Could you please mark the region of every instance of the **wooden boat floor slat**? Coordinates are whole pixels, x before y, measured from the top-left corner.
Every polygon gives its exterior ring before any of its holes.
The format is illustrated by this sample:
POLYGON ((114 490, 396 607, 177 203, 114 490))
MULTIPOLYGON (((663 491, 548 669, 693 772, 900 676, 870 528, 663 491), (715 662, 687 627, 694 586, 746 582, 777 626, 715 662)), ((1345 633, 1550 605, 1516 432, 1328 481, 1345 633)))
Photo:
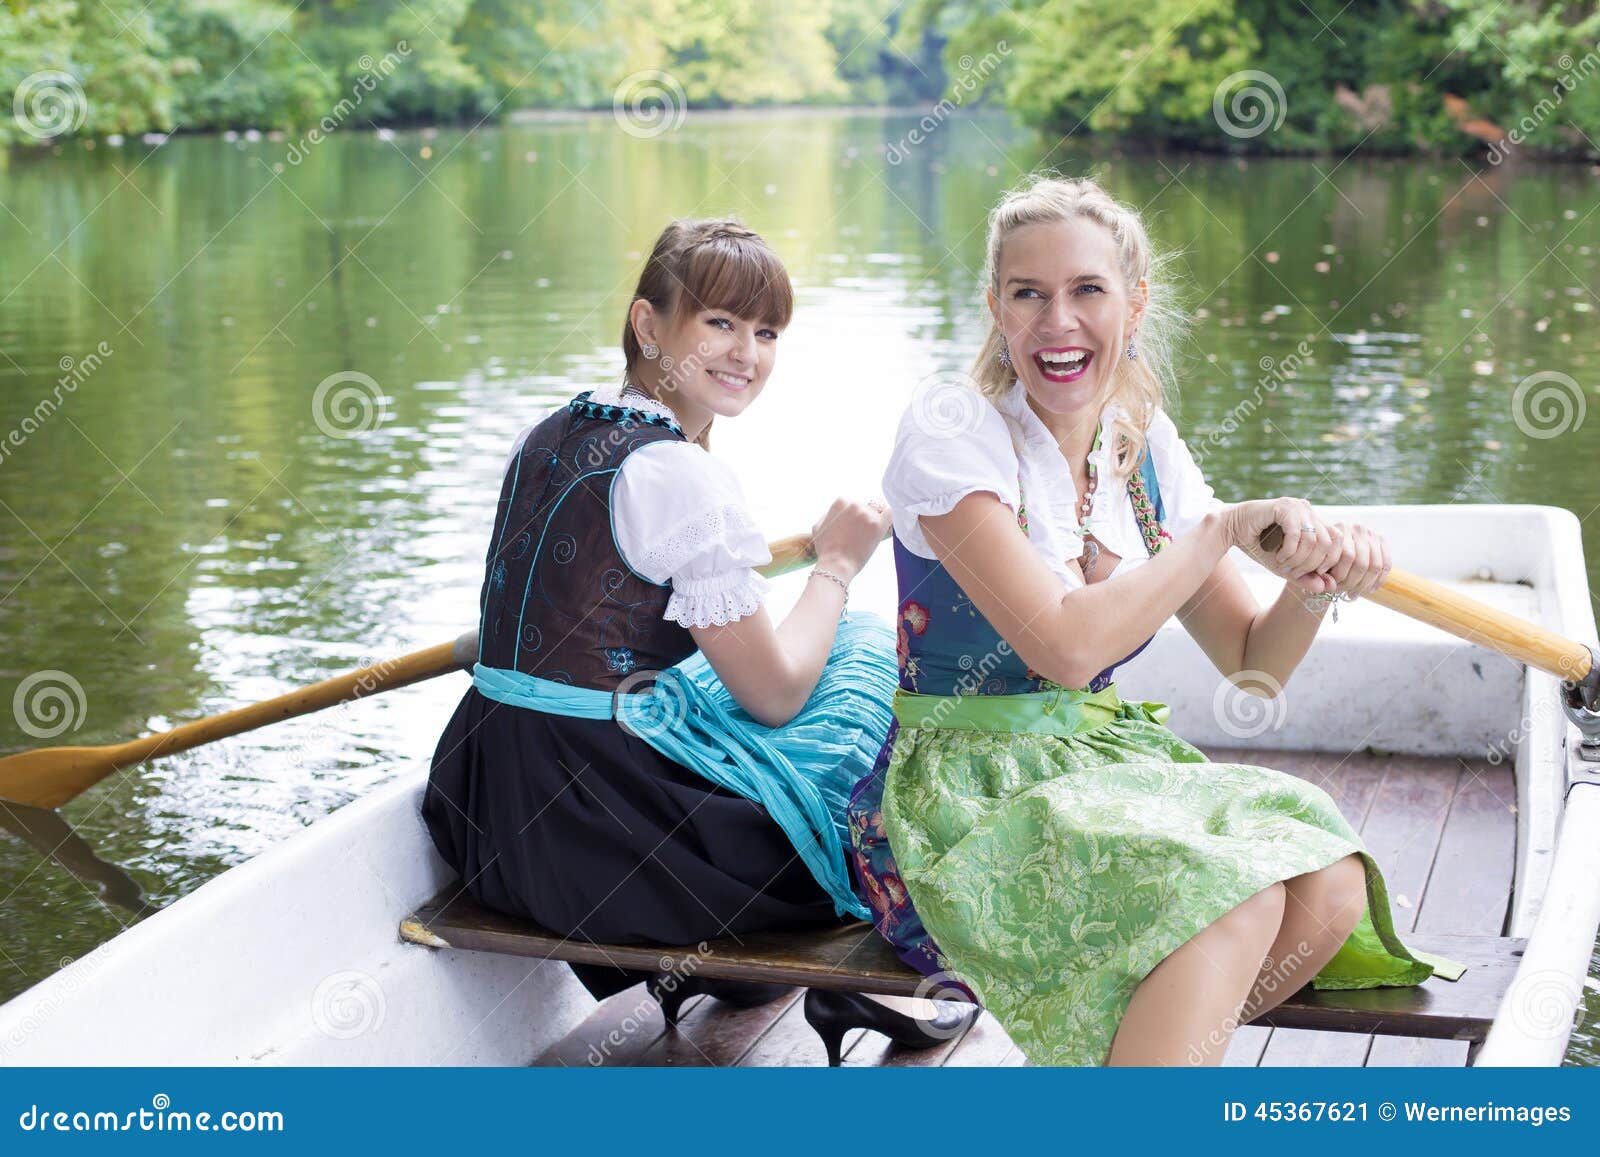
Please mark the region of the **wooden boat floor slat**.
MULTIPOLYGON (((1361 831, 1390 884, 1397 927, 1408 945, 1466 963, 1461 981, 1429 980, 1419 987, 1317 992, 1307 988, 1235 1034, 1225 1064, 1337 1063, 1344 1064, 1463 1063, 1467 1042, 1482 1041, 1518 964, 1523 942, 1499 936, 1509 901, 1515 816, 1506 804, 1515 798, 1509 770, 1445 759, 1218 750, 1211 758, 1272 766, 1322 785, 1361 831)), ((743 979, 907 997, 917 995, 924 979, 900 962, 869 924, 854 923, 824 930, 751 934, 684 946, 598 945, 566 938, 479 906, 456 883, 401 924, 401 937, 419 944, 734 979, 743 979)), ((821 1064, 821 1045, 804 1021, 797 992, 760 1009, 737 1010, 700 996, 687 1001, 677 1030, 667 1029, 653 1001, 637 986, 602 1003, 587 1021, 540 1059, 545 1064, 821 1064), (624 1020, 632 1027, 627 1049, 596 1049, 624 1020)), ((856 1032, 846 1043, 845 1064, 1018 1064, 1023 1059, 997 1024, 985 1014, 961 1038, 921 1053, 898 1049, 877 1034, 856 1032)))

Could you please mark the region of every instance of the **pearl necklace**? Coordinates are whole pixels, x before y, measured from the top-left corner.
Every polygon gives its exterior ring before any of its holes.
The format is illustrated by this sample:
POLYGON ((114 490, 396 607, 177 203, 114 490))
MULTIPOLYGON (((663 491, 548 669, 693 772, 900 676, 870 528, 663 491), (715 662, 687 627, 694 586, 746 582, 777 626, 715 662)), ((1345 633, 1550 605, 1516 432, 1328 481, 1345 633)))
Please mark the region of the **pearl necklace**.
POLYGON ((1094 459, 1095 452, 1099 449, 1101 442, 1100 432, 1097 430, 1087 463, 1087 484, 1078 508, 1078 531, 1084 542, 1083 551, 1079 558, 1080 566, 1087 580, 1101 553, 1099 544, 1088 537, 1089 533, 1087 523, 1097 486, 1097 472, 1094 459))

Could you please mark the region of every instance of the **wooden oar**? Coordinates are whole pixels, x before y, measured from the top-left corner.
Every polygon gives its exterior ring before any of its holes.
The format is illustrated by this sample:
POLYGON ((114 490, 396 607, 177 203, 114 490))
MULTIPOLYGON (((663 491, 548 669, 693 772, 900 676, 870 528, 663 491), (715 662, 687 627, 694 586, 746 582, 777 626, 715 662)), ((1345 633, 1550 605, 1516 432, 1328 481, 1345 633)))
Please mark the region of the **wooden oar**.
MULTIPOLYGON (((44 809, 60 806, 116 770, 321 709, 407 685, 470 666, 477 654, 477 632, 471 631, 456 640, 339 676, 273 699, 122 744, 97 747, 57 747, 24 752, 0 759, 0 797, 44 809)), ((1593 659, 1587 646, 1398 568, 1370 598, 1374 602, 1567 681, 1578 683, 1590 679, 1593 659)), ((760 571, 770 578, 806 566, 815 559, 809 535, 796 535, 768 545, 774 560, 760 571)), ((1271 554, 1281 542, 1281 531, 1274 525, 1261 534, 1260 548, 1271 554)))
MULTIPOLYGON (((55 747, 22 752, 0 759, 0 798, 40 808, 57 808, 117 770, 343 703, 422 681, 471 666, 479 653, 476 630, 447 642, 344 674, 254 705, 244 707, 121 744, 92 747, 55 747)), ((799 534, 769 543, 772 562, 758 569, 764 576, 775 577, 816 561, 810 534, 799 534)))
MULTIPOLYGON (((1566 681, 1581 683, 1590 676, 1593 658, 1587 646, 1422 577, 1400 569, 1392 569, 1382 585, 1366 599, 1566 681)), ((1282 528, 1272 525, 1259 536, 1260 549, 1271 554, 1282 544, 1282 528)))

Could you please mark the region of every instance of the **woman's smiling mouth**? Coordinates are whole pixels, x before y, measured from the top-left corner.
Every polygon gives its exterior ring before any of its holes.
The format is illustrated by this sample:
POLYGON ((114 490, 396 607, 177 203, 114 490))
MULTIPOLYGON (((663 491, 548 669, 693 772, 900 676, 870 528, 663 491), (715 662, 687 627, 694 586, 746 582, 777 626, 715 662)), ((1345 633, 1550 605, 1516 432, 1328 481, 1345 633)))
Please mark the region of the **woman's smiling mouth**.
POLYGON ((1079 379, 1087 370, 1094 355, 1091 351, 1083 347, 1055 347, 1037 350, 1033 356, 1036 365, 1045 379, 1054 383, 1067 383, 1079 379))
POLYGON ((749 387, 752 379, 749 377, 716 370, 707 370, 708 374, 721 385, 730 390, 741 391, 749 387))

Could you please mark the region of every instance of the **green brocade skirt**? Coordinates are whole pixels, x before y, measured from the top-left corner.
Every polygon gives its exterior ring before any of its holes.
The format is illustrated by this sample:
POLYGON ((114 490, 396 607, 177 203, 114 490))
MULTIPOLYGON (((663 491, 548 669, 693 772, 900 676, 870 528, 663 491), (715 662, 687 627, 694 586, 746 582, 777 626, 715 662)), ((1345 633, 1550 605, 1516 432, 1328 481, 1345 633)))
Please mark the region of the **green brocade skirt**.
POLYGON ((1132 993, 1156 965, 1206 926, 1272 883, 1331 865, 1354 851, 1366 868, 1367 909, 1345 943, 1311 982, 1316 990, 1416 985, 1434 974, 1454 981, 1465 969, 1455 962, 1404 947, 1394 930, 1384 879, 1359 837, 1323 789, 1275 769, 1211 761, 1164 725, 1170 709, 1159 703, 1121 701, 1113 685, 1099 692, 1064 690, 1032 694, 946 697, 896 692, 893 708, 899 728, 885 776, 882 820, 908 895, 939 951, 939 966, 969 986, 1035 1065, 1103 1065, 1132 993))

